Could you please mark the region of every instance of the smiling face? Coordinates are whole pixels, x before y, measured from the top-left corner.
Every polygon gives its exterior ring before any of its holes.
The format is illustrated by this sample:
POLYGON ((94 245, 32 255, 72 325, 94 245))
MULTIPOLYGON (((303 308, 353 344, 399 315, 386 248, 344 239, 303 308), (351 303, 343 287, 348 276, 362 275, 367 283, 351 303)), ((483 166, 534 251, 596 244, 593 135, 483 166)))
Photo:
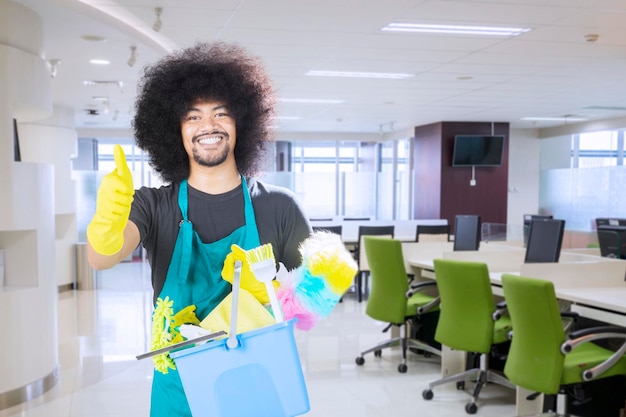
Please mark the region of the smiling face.
POLYGON ((184 148, 189 156, 191 168, 195 164, 206 167, 217 167, 229 162, 234 165, 234 149, 236 141, 236 126, 234 118, 224 103, 217 101, 198 100, 194 102, 181 118, 181 131, 184 148))

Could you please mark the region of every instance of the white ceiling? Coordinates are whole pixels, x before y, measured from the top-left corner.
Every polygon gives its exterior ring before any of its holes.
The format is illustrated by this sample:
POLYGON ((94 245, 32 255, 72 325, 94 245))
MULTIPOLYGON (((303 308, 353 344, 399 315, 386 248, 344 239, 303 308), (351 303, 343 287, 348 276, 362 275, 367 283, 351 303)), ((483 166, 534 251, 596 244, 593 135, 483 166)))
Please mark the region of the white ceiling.
POLYGON ((519 120, 526 116, 581 116, 591 120, 626 117, 626 0, 613 0, 199 0, 13 0, 36 11, 42 18, 46 59, 61 59, 53 85, 55 103, 75 109, 77 128, 129 128, 137 80, 142 67, 159 59, 168 49, 191 46, 195 41, 236 41, 264 58, 280 98, 337 99, 346 101, 340 104, 280 104, 281 117, 300 119, 278 121, 280 132, 383 132, 407 130, 415 126, 442 121, 484 121, 509 122, 513 128, 538 128, 562 125, 566 122, 531 122, 519 120), (527 27, 531 31, 513 38, 381 32, 381 28, 391 22, 434 23, 527 27), (308 70, 328 70, 412 73, 413 78, 398 80, 334 78, 305 76, 308 70), (122 81, 124 88, 83 86, 83 80, 122 81), (156 6, 163 7, 161 32, 152 31, 156 6), (138 59, 134 67, 127 66, 131 45, 137 45, 138 59), (95 66, 87 62, 95 57, 112 61, 109 66, 95 66), (94 95, 109 97, 109 111, 105 114, 103 103, 93 100, 94 95), (106 42, 87 42, 80 35, 105 36, 106 42), (595 43, 585 41, 588 34, 600 35, 595 43), (87 109, 96 109, 100 115, 87 115, 87 109))

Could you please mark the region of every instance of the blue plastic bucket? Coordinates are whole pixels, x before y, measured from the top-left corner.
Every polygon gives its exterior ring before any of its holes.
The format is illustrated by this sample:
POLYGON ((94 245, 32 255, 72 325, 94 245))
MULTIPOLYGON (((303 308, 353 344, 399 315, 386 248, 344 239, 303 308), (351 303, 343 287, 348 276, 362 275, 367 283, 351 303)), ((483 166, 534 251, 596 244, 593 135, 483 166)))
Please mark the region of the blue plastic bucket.
POLYGON ((308 395, 293 332, 294 319, 237 335, 239 346, 234 349, 227 348, 226 339, 214 341, 198 346, 169 353, 175 361, 193 417, 289 417, 304 414, 310 410, 308 395))

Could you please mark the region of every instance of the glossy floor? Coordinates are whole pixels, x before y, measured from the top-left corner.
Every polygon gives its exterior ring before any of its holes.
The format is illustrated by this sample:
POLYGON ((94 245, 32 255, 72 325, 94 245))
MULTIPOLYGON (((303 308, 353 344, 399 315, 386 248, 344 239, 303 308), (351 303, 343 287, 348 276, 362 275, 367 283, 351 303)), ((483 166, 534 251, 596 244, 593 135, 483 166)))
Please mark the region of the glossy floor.
MULTIPOLYGON (((135 417, 148 416, 152 366, 151 359, 136 361, 135 356, 148 350, 152 298, 148 266, 140 262, 121 263, 111 270, 97 273, 98 289, 93 291, 81 290, 60 293, 58 306, 60 382, 45 394, 26 403, 0 411, 0 417, 26 416, 57 417, 135 417)), ((296 338, 310 398, 311 411, 305 415, 313 417, 361 416, 372 417, 407 416, 432 417, 465 416, 464 406, 470 396, 468 392, 458 391, 453 387, 438 387, 432 401, 422 399, 421 393, 429 381, 439 378, 440 366, 438 358, 411 354, 407 373, 401 374, 396 370, 401 356, 397 349, 384 351, 381 359, 368 355, 363 366, 356 366, 355 358, 360 351, 390 336, 381 332, 385 324, 371 320, 364 313, 366 303, 357 303, 349 293, 329 316, 308 332, 297 331, 296 338)), ((481 395, 477 416, 514 416, 514 392, 490 384, 481 395)))

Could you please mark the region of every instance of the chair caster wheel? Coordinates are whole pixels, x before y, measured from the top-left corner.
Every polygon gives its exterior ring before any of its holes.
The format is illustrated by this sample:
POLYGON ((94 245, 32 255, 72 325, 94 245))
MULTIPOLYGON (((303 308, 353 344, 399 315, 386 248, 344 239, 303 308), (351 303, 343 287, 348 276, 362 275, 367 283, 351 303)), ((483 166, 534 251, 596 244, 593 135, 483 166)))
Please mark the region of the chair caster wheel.
POLYGON ((472 402, 473 403, 467 403, 465 407, 465 410, 467 414, 475 414, 477 411, 477 406, 476 404, 472 402))
POLYGON ((365 359, 361 356, 360 356, 356 358, 355 361, 357 365, 363 365, 365 361, 365 359))
POLYGON ((464 381, 460 381, 456 383, 456 386, 457 390, 464 390, 465 388, 465 383, 464 381))
POLYGON ((422 395, 425 400, 430 400, 432 399, 434 395, 432 390, 428 389, 427 389, 422 392, 422 395))
POLYGON ((377 357, 381 357, 382 355, 382 350, 375 350, 374 352, 374 356, 377 357))
POLYGON ((401 364, 399 365, 398 366, 398 372, 402 373, 406 373, 408 368, 406 364, 401 364))

